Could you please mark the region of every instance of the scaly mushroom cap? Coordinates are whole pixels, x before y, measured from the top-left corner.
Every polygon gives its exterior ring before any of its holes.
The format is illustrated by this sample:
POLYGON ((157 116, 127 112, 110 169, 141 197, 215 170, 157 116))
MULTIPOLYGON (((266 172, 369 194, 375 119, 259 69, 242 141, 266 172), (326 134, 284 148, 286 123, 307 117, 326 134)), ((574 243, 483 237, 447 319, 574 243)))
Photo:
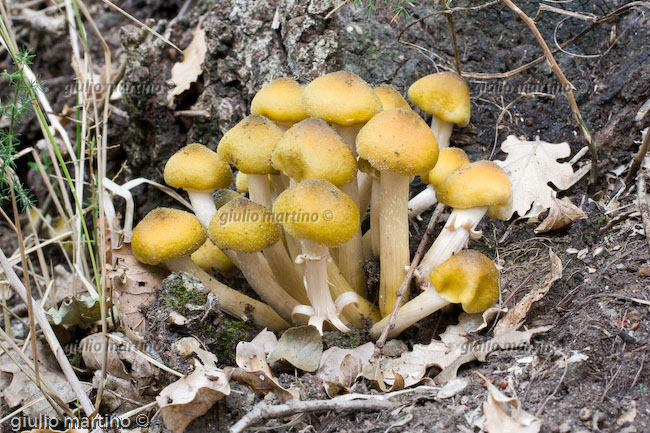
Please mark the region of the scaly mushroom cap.
POLYGON ((228 163, 221 158, 217 153, 198 143, 194 143, 186 146, 177 151, 167 162, 164 169, 164 179, 167 184, 175 188, 180 188, 188 190, 203 191, 211 191, 222 188, 227 188, 232 183, 232 173, 228 163))
POLYGON ((210 238, 218 248, 252 253, 260 251, 276 243, 280 238, 282 232, 279 224, 275 223, 273 215, 268 208, 244 198, 236 198, 221 206, 213 217, 208 228, 210 238))
POLYGON ((271 165, 270 160, 272 150, 284 132, 270 120, 260 115, 250 115, 237 124, 224 135, 219 143, 217 151, 220 156, 241 171, 248 174, 270 174, 275 172, 271 165))
POLYGON ((355 178, 357 168, 355 157, 347 145, 334 129, 321 119, 309 118, 298 123, 286 131, 284 135, 273 150, 271 160, 274 168, 283 172, 297 182, 312 179, 319 179, 326 180, 338 186, 348 183, 355 178))
POLYGON ((343 126, 348 126, 366 122, 382 109, 381 102, 373 90, 363 79, 348 71, 338 71, 318 77, 305 87, 302 96, 302 104, 308 115, 322 119, 327 122, 343 126))
POLYGON ((423 77, 411 85, 408 91, 408 99, 424 111, 448 122, 454 123, 461 127, 465 127, 469 123, 470 117, 470 97, 468 85, 459 75, 453 72, 440 72, 423 77))
POLYGON ((433 169, 429 171, 427 175, 422 177, 421 180, 426 183, 431 184, 437 187, 440 184, 453 172, 470 163, 470 161, 465 152, 461 149, 453 147, 440 149, 438 160, 433 169))
POLYGON ((214 268, 218 269, 224 272, 228 272, 234 269, 234 265, 230 259, 208 238, 203 245, 193 253, 190 255, 193 262, 207 272, 214 268))
POLYGON ((471 314, 482 312, 486 310, 497 302, 499 298, 499 276, 497 268, 491 260, 476 250, 465 250, 451 257, 435 269, 430 275, 430 280, 438 293, 446 300, 452 303, 461 303, 463 310, 471 314))
POLYGON ((360 158, 364 158, 375 168, 381 171, 397 172, 402 175, 409 176, 430 171, 435 165, 438 157, 438 147, 437 142, 430 128, 417 113, 409 109, 394 109, 383 111, 372 118, 359 132, 356 139, 356 147, 360 158))
POLYGON ((439 202, 456 209, 467 209, 476 207, 502 205, 506 204, 512 195, 512 189, 510 181, 506 173, 495 163, 487 161, 478 161, 467 165, 452 173, 437 187, 436 196, 439 202))
POLYGON ((403 97, 392 85, 388 84, 382 84, 374 88, 374 91, 378 98, 379 98, 382 105, 382 110, 396 109, 397 108, 412 109, 408 103, 403 97))
POLYGON ((247 174, 240 171, 238 171, 235 178, 235 185, 238 193, 244 194, 248 193, 248 179, 247 174))
POLYGON ((302 105, 301 100, 303 89, 295 80, 286 77, 282 77, 272 82, 263 87, 254 97, 251 103, 251 114, 259 114, 277 122, 287 122, 294 123, 306 119, 308 116, 302 105))
POLYGON ((154 265, 190 254, 199 248, 206 241, 206 233, 199 220, 191 213, 180 210, 168 208, 157 208, 148 213, 137 225, 133 231, 131 245, 135 257, 142 263, 154 265))
POLYGON ((329 247, 339 246, 349 241, 357 231, 359 226, 359 210, 352 200, 334 185, 324 180, 306 180, 280 193, 273 206, 273 211, 276 221, 280 222, 288 233, 297 238, 307 239, 329 247))

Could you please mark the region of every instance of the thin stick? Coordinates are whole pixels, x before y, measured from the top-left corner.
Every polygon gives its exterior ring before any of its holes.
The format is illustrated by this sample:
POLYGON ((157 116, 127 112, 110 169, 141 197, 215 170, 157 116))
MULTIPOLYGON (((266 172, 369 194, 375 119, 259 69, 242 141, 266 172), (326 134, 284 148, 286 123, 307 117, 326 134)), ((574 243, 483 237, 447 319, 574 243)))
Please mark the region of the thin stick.
POLYGON ((230 428, 230 433, 241 433, 250 427, 270 419, 281 418, 301 413, 325 412, 332 411, 337 413, 346 412, 377 411, 384 411, 394 409, 398 404, 381 398, 374 397, 374 398, 363 400, 350 400, 344 396, 326 400, 298 401, 291 401, 287 403, 278 405, 259 404, 230 428))
POLYGON ((631 166, 625 178, 624 182, 627 186, 634 180, 639 169, 642 163, 645 156, 650 148, 650 130, 646 130, 643 141, 637 153, 634 158, 631 166))
POLYGON ((597 150, 593 141, 590 133, 584 121, 572 91, 573 87, 564 74, 533 20, 529 17, 514 3, 510 0, 501 0, 506 5, 521 18, 533 33, 544 53, 545 58, 548 62, 563 86, 573 115, 590 149, 592 165, 591 168, 591 183, 597 182, 598 170, 597 164, 598 162, 597 150))
POLYGON ((377 361, 380 355, 382 349, 387 339, 389 331, 395 326, 395 322, 406 290, 413 276, 415 270, 423 254, 426 245, 440 216, 445 208, 445 204, 439 203, 431 216, 425 232, 419 244, 413 259, 407 271, 403 281, 396 294, 396 301, 388 321, 375 345, 374 351, 370 361, 371 363, 377 361))
MULTIPOLYGON (((24 279, 24 284, 26 288, 26 296, 30 333, 34 336, 36 335, 35 328, 34 313, 29 274, 28 270, 23 237, 19 219, 19 215, 14 188, 16 180, 12 178, 10 192, 11 199, 17 238, 20 252, 22 270, 24 279)), ((40 377, 36 338, 32 338, 32 354, 34 362, 35 382, 36 386, 40 388, 40 377)))
POLYGON ((457 73, 460 75, 462 74, 461 64, 459 51, 457 43, 456 34, 453 19, 453 12, 448 4, 447 0, 441 0, 445 8, 448 12, 446 16, 449 28, 454 54, 456 69, 457 73))
MULTIPOLYGON (((85 392, 69 361, 66 357, 62 347, 48 321, 44 311, 40 306, 34 309, 34 314, 48 343, 73 391, 77 397, 84 412, 89 415, 93 412, 94 407, 85 392)), ((26 289, 18 277, 9 263, 2 249, 0 249, 0 264, 9 282, 24 302, 27 302, 27 298, 26 289)))

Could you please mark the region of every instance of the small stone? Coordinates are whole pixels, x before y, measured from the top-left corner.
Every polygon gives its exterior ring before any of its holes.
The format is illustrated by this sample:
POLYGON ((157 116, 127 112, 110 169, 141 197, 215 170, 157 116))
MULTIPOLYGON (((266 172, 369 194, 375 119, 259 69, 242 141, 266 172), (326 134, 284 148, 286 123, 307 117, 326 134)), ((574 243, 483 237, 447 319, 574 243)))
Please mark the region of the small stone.
POLYGON ((408 351, 408 346, 401 340, 394 339, 388 341, 385 345, 382 350, 382 355, 389 357, 397 357, 404 353, 408 351))
POLYGON ((587 421, 591 418, 592 412, 589 408, 584 407, 580 410, 579 414, 579 418, 583 421, 587 421))
POLYGON ((467 404, 469 401, 469 397, 467 396, 462 396, 460 402, 463 405, 467 405, 467 404))
POLYGON ((559 432, 562 433, 569 433, 571 430, 571 426, 567 423, 565 422, 559 426, 559 432))

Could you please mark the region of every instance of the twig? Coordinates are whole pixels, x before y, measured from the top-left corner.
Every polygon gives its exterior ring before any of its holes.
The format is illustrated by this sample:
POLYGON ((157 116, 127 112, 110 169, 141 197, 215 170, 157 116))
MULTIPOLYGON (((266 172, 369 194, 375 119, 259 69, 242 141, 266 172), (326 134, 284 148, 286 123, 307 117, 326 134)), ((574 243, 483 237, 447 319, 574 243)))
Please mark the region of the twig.
POLYGON ((409 267, 402 283, 396 293, 396 300, 392 311, 389 317, 388 321, 375 345, 374 351, 370 361, 372 363, 378 360, 382 349, 387 339, 388 333, 395 325, 396 318, 407 288, 413 276, 415 270, 419 262, 437 221, 445 208, 445 204, 439 203, 431 216, 425 232, 418 246, 417 250, 409 267))
POLYGON ((566 360, 566 355, 565 357, 565 365, 563 373, 559 381, 553 391, 545 398, 536 411, 536 415, 538 418, 541 414, 545 406, 552 397, 556 394, 564 380, 566 376, 568 370, 568 366, 569 364, 566 360))
POLYGON ((461 64, 459 51, 456 38, 456 34, 453 19, 453 11, 451 10, 447 0, 441 0, 445 8, 448 12, 446 16, 449 28, 454 54, 456 69, 457 72, 460 76, 462 73, 461 64))
POLYGON ((540 32, 533 20, 527 15, 515 4, 510 0, 502 0, 502 2, 521 18, 533 33, 543 51, 547 61, 564 87, 565 92, 573 115, 588 145, 591 152, 591 159, 592 163, 591 170, 591 183, 596 183, 598 174, 597 167, 598 160, 597 150, 593 141, 590 133, 584 121, 572 91, 573 87, 564 74, 558 64, 540 32))
POLYGON ((624 182, 627 186, 634 180, 639 169, 642 163, 645 156, 650 148, 650 130, 646 130, 642 143, 639 149, 634 158, 631 166, 625 178, 624 182))
POLYGON ((618 215, 614 218, 609 221, 606 225, 599 229, 599 234, 601 235, 607 232, 615 226, 628 219, 632 215, 638 211, 634 210, 631 210, 618 215))
MULTIPOLYGON (((647 174, 644 170, 640 170, 637 183, 637 193, 638 207, 641 214, 645 234, 647 240, 650 246, 650 213, 648 201, 648 196, 646 192, 647 174)), ((647 160, 642 164, 644 169, 646 168, 648 162, 647 160)), ((649 134, 646 134, 646 138, 649 134)))
POLYGON ((637 304, 650 306, 650 301, 638 298, 635 298, 623 295, 612 293, 601 293, 592 295, 586 297, 580 305, 581 306, 589 302, 591 299, 599 297, 608 297, 625 300, 631 302, 637 303, 637 304))
POLYGON ((281 418, 301 413, 308 413, 334 411, 338 413, 345 412, 378 411, 392 410, 398 405, 383 398, 373 397, 363 400, 351 400, 346 396, 325 400, 299 401, 291 401, 287 403, 278 405, 270 405, 264 402, 258 405, 251 411, 234 424, 230 429, 230 433, 241 433, 250 427, 270 419, 281 418))

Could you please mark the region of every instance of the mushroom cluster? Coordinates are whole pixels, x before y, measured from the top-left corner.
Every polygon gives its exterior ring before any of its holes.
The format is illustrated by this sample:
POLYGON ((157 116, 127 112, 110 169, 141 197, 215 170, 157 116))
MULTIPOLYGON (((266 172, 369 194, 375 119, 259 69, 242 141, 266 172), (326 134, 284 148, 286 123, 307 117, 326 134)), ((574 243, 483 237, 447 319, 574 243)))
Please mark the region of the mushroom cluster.
POLYGON ((164 208, 153 210, 138 224, 133 234, 133 253, 143 263, 164 265, 171 271, 185 271, 199 278, 216 295, 224 312, 279 332, 291 325, 307 323, 322 332, 325 326, 347 333, 350 325, 371 327, 371 335, 378 336, 385 327, 410 263, 409 218, 418 217, 438 201, 453 208, 446 224, 415 272, 419 293, 402 306, 389 336, 394 336, 422 318, 450 303, 461 303, 466 312, 484 311, 498 300, 498 272, 491 260, 477 252, 465 249, 470 239, 481 235, 475 228, 483 216, 504 217, 512 201, 510 181, 498 166, 488 161, 471 162, 463 150, 449 146, 453 125, 466 126, 470 119, 469 87, 461 77, 448 71, 420 78, 408 91, 409 101, 433 118, 430 127, 393 86, 384 83, 374 88, 352 72, 338 71, 316 78, 304 87, 290 78, 280 78, 263 87, 252 99, 250 115, 235 125, 220 140, 216 152, 198 143, 188 144, 169 159, 163 173, 167 185, 187 191, 194 213, 164 208), (237 267, 260 299, 253 299, 217 281, 209 273, 212 267, 227 273, 237 267), (371 255, 379 256, 380 278, 378 300, 369 300, 363 263, 371 255), (409 185, 415 175, 428 185, 423 192, 409 200, 409 185), (363 218, 370 218, 369 229, 362 233, 363 218))

